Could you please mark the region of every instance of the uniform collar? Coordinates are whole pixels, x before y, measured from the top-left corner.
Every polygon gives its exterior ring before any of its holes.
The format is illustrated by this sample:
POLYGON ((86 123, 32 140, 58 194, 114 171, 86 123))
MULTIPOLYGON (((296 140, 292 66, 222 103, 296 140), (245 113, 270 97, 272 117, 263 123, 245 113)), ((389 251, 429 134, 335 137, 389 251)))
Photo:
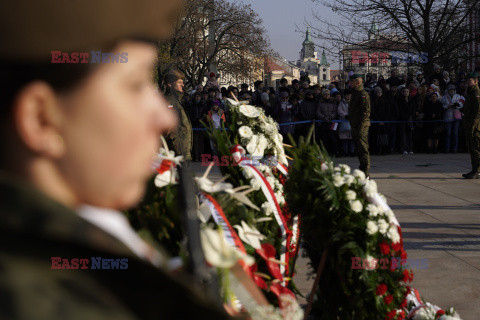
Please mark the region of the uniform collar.
POLYGON ((0 232, 4 235, 11 235, 13 239, 17 237, 43 241, 48 241, 88 247, 125 257, 136 257, 125 245, 109 234, 78 216, 75 211, 57 202, 33 187, 29 183, 0 170, 0 232))
POLYGON ((363 91, 364 89, 364 87, 362 83, 361 85, 359 85, 356 87, 355 88, 356 91, 363 91))

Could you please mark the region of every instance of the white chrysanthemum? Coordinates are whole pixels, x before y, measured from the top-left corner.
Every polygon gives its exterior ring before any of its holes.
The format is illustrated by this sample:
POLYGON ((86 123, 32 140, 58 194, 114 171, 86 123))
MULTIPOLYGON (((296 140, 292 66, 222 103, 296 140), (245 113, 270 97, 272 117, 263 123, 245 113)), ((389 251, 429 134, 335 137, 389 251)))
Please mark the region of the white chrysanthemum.
POLYGON ((379 208, 379 207, 373 204, 368 204, 367 206, 367 210, 368 210, 370 215, 375 217, 380 213, 379 208))
POLYGON ((395 216, 392 210, 388 210, 383 212, 384 214, 387 218, 389 222, 393 221, 395 220, 395 216))
POLYGON ((246 177, 244 178, 251 179, 254 177, 252 172, 248 169, 243 169, 242 171, 244 176, 246 177))
POLYGON ((259 181, 255 179, 251 179, 250 181, 250 185, 252 189, 256 190, 260 190, 261 186, 260 182, 259 181))
POLYGON ((350 201, 350 206, 353 211, 357 213, 361 212, 363 210, 363 206, 361 202, 358 200, 353 200, 355 201, 350 201))
POLYGON ((259 111, 257 107, 249 105, 241 105, 239 108, 240 113, 249 118, 256 118, 260 116, 261 114, 259 111))
POLYGON ((345 180, 345 184, 348 186, 349 186, 353 183, 355 182, 355 177, 349 174, 348 174, 344 176, 345 180))
POLYGON ((340 164, 339 167, 341 169, 347 174, 350 174, 351 170, 351 168, 347 165, 343 164, 340 164))
POLYGON ((277 130, 276 126, 270 123, 266 123, 263 128, 266 134, 272 137, 273 139, 276 136, 277 130))
POLYGON ((270 202, 264 202, 261 207, 261 208, 265 215, 270 216, 273 212, 273 210, 270 204, 268 203, 270 202))
POLYGON ((253 136, 253 132, 250 127, 246 126, 243 126, 238 129, 239 135, 243 138, 249 139, 250 138, 253 136))
POLYGON ((341 187, 345 182, 345 180, 343 176, 339 174, 335 174, 334 176, 333 174, 333 183, 336 188, 341 187))
POLYGON ((366 230, 368 234, 372 235, 378 232, 378 228, 377 224, 373 221, 368 221, 367 224, 367 228, 366 230))
POLYGON ((375 181, 371 180, 367 180, 365 186, 364 185, 364 190, 367 196, 372 196, 378 192, 377 185, 375 181))
POLYGON ((253 135, 251 138, 249 143, 247 144, 246 149, 249 154, 253 154, 256 148, 257 148, 258 140, 259 137, 257 135, 253 135))
POLYGON ((277 202, 279 205, 283 205, 285 203, 285 199, 283 195, 280 193, 275 193, 275 196, 277 200, 277 202))
POLYGON ((260 135, 259 138, 259 145, 262 149, 266 149, 268 146, 268 141, 264 135, 260 135))
POLYGON ((275 181, 276 179, 274 177, 270 176, 269 175, 266 179, 268 183, 269 183, 272 188, 276 187, 275 186, 275 181))
POLYGON ((277 133, 277 139, 281 142, 283 142, 283 136, 279 133, 277 133))
POLYGON ((358 180, 360 182, 364 181, 366 178, 365 173, 363 171, 356 169, 353 172, 353 176, 355 176, 358 180))
POLYGON ((384 235, 385 235, 388 230, 389 226, 389 225, 384 219, 380 219, 378 222, 378 224, 379 232, 384 235))
POLYGON ((352 190, 348 190, 347 192, 346 190, 346 199, 350 201, 351 199, 352 201, 356 199, 357 195, 355 194, 357 193, 352 190))
POLYGON ((387 236, 392 242, 392 243, 396 243, 400 242, 400 236, 399 234, 396 226, 391 226, 388 231, 387 236))
POLYGON ((412 319, 415 320, 428 320, 435 319, 436 312, 434 309, 427 306, 426 307, 420 308, 414 315, 412 319))

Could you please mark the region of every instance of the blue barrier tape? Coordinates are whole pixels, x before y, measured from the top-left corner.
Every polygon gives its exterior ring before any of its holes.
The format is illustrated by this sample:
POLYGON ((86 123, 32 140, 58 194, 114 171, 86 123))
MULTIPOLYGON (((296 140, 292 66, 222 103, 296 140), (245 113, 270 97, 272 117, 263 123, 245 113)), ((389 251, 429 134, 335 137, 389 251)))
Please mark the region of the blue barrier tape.
MULTIPOLYGON (((371 124, 388 123, 429 123, 444 122, 448 122, 461 121, 457 119, 453 119, 455 120, 434 120, 402 121, 370 121, 371 124)), ((330 121, 318 120, 305 120, 307 121, 302 121, 283 123, 279 124, 279 126, 283 126, 300 124, 313 123, 311 122, 320 123, 325 123, 323 122, 332 123, 341 123, 348 122, 348 120, 334 120, 330 121)), ((204 128, 193 128, 193 131, 206 131, 206 129, 204 128)))

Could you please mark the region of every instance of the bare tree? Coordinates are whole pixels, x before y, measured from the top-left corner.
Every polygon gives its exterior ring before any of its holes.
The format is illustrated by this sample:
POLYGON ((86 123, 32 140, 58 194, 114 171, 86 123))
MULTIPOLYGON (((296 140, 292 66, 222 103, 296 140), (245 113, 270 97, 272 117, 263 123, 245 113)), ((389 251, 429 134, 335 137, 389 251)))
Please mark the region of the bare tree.
POLYGON ((385 49, 385 41, 388 41, 388 45, 394 47, 408 46, 410 50, 427 53, 429 62, 422 64, 425 72, 430 72, 435 62, 451 70, 457 70, 460 65, 470 59, 475 58, 467 53, 466 46, 480 39, 479 33, 469 32, 467 24, 469 17, 480 4, 480 0, 312 0, 335 12, 340 18, 336 21, 327 21, 314 12, 314 19, 321 24, 313 25, 315 37, 330 44, 330 52, 348 45, 357 45, 362 42, 366 49, 385 49), (371 25, 373 18, 378 26, 378 41, 364 41, 371 25))
POLYGON ((162 86, 162 79, 167 69, 174 65, 186 75, 186 84, 190 87, 202 82, 204 78, 211 70, 213 64, 221 74, 228 74, 235 79, 249 79, 253 77, 253 70, 260 67, 263 63, 263 57, 268 54, 270 46, 261 20, 258 15, 250 6, 237 1, 217 0, 190 0, 186 4, 183 17, 177 26, 172 39, 168 42, 159 44, 159 60, 158 75, 160 86, 162 86))

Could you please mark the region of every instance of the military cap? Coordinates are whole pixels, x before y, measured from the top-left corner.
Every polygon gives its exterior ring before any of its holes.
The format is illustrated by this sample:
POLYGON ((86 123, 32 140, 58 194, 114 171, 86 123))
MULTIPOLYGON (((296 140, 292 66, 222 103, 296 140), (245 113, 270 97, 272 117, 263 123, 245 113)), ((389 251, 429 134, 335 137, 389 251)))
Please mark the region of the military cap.
POLYGON ((350 80, 357 79, 355 78, 360 78, 364 79, 364 76, 361 74, 352 74, 354 75, 350 76, 350 80))
POLYGON ((125 39, 142 39, 152 41, 168 38, 172 31, 182 9, 183 0, 146 0, 140 2, 136 0, 103 0, 99 1, 91 0, 47 0, 35 1, 17 0, 15 1, 0 1, 0 55, 0 59, 6 61, 27 61, 36 62, 49 61, 53 51, 71 52, 89 52, 93 50, 106 50, 120 40, 125 39))
POLYGON ((479 74, 474 72, 469 72, 471 73, 468 73, 466 77, 467 79, 470 78, 479 78, 479 74))

